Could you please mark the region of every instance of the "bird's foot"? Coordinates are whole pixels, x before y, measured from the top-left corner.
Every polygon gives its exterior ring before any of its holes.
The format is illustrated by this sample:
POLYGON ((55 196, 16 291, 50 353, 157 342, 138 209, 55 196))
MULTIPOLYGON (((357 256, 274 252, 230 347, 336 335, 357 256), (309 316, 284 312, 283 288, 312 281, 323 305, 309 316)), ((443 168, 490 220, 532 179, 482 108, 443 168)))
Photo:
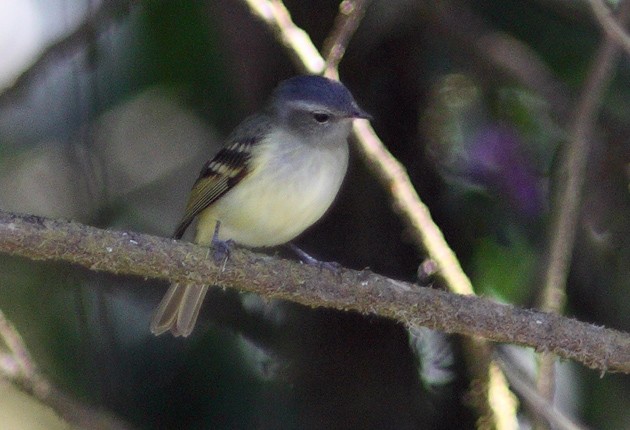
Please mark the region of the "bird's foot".
POLYGON ((232 247, 234 246, 234 240, 223 240, 219 239, 220 221, 217 221, 215 227, 211 243, 212 247, 214 251, 214 259, 217 264, 224 264, 228 261, 232 247))
POLYGON ((340 263, 335 262, 331 262, 321 261, 312 256, 294 244, 289 242, 288 246, 300 259, 303 263, 309 265, 317 267, 321 269, 325 269, 337 273, 341 267, 340 263))
POLYGON ((231 240, 213 240, 212 243, 213 253, 214 259, 217 264, 224 264, 229 260, 231 250, 235 243, 231 240))

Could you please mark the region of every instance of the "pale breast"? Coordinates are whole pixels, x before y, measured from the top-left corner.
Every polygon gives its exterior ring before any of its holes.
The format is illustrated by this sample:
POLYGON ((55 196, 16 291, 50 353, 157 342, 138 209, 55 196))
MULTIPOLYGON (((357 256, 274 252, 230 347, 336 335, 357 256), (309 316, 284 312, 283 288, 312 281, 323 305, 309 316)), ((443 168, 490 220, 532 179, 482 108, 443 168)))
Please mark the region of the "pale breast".
POLYGON ((332 148, 310 147, 295 151, 293 145, 285 145, 286 149, 274 152, 274 157, 269 157, 263 147, 259 147, 259 163, 253 166, 250 174, 212 206, 201 213, 197 231, 197 243, 210 243, 217 218, 221 223, 219 238, 223 240, 230 239, 247 246, 256 247, 274 246, 285 243, 293 239, 318 220, 330 206, 337 194, 346 172, 348 159, 348 148, 346 143, 332 148))

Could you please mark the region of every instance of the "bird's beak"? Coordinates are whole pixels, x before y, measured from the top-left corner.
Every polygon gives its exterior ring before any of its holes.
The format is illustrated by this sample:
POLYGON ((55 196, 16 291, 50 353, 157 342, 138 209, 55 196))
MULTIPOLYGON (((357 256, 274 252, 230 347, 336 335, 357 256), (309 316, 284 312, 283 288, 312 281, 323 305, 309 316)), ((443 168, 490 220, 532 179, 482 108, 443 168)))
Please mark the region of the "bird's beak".
POLYGON ((373 120, 373 116, 363 110, 357 106, 351 113, 350 118, 373 120))

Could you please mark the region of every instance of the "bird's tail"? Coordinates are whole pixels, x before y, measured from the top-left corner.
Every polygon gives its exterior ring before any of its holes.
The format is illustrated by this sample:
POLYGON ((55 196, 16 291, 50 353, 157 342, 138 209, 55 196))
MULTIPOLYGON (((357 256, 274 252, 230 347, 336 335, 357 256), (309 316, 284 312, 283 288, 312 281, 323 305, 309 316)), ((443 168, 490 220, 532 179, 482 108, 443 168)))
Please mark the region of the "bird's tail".
POLYGON ((187 337, 192 331, 195 325, 203 301, 208 289, 208 285, 186 284, 175 283, 171 285, 154 314, 151 321, 150 330, 156 336, 170 330, 174 337, 180 336, 187 337))

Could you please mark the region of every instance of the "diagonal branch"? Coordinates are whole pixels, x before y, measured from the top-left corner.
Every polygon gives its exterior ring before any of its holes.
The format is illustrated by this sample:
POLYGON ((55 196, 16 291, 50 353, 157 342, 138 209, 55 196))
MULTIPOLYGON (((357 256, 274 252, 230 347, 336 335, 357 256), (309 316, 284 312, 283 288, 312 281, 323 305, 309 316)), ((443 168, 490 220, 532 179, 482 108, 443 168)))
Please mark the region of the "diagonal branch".
POLYGON ((287 48, 287 52, 292 56, 297 68, 311 74, 321 74, 326 64, 311 41, 310 37, 305 31, 294 24, 288 11, 281 0, 244 0, 248 5, 251 11, 257 15, 275 34, 278 40, 287 48))
MULTIPOLYGON (((354 121, 354 134, 360 151, 379 180, 391 195, 394 204, 404 221, 410 226, 410 230, 417 244, 428 253, 430 261, 438 266, 437 274, 449 289, 460 294, 474 294, 472 285, 438 227, 433 221, 428 209, 420 199, 404 167, 387 149, 370 125, 365 121, 354 121)), ((469 338, 466 342, 468 365, 472 377, 471 390, 477 394, 471 396, 479 416, 479 428, 511 429, 515 427, 517 405, 499 368, 491 361, 490 348, 483 339, 469 338)), ((305 59, 296 66, 311 73, 322 72, 309 67, 309 62, 324 61, 308 37, 296 39, 302 43, 285 43, 295 35, 295 26, 281 0, 247 0, 251 10, 265 21, 294 58, 305 59), (278 9, 277 14, 263 16, 260 11, 267 9, 278 9), (273 19, 274 15, 283 19, 273 19)), ((338 80, 338 65, 352 36, 357 29, 365 13, 367 0, 342 0, 333 30, 326 40, 324 50, 327 57, 324 75, 338 80)))
POLYGON ((445 282, 450 291, 460 294, 474 294, 471 282, 462 269, 455 254, 448 245, 441 231, 432 219, 429 209, 420 199, 403 165, 387 150, 370 125, 364 121, 355 121, 354 130, 360 141, 360 148, 373 171, 392 196, 395 206, 408 225, 412 227, 412 233, 415 239, 427 252, 430 258, 437 263, 439 270, 438 274, 445 282))
POLYGON ((334 27, 330 34, 324 42, 323 54, 326 59, 326 69, 324 73, 327 76, 334 79, 339 79, 338 72, 338 66, 344 55, 347 47, 365 14, 367 6, 368 0, 343 0, 339 6, 339 13, 335 21, 334 27))
POLYGON ((507 342, 552 352, 564 358, 572 359, 594 369, 630 373, 630 334, 588 324, 557 315, 496 303, 484 298, 457 295, 390 279, 370 272, 342 269, 336 274, 287 260, 267 256, 236 248, 231 254, 230 263, 221 268, 208 256, 207 248, 163 238, 130 232, 110 231, 86 226, 75 222, 0 212, 0 252, 36 260, 60 261, 80 265, 96 271, 187 283, 210 283, 223 287, 256 293, 270 299, 282 299, 313 307, 326 307, 389 318, 410 326, 423 326, 447 332, 480 337, 499 342, 507 342))
POLYGON ((621 24, 615 19, 613 12, 605 3, 603 0, 588 0, 595 15, 601 27, 608 37, 614 40, 630 55, 630 36, 625 31, 621 24))
MULTIPOLYGON (((562 312, 566 299, 565 289, 573 252, 580 212, 583 186, 587 175, 586 171, 599 109, 606 89, 613 76, 620 50, 616 39, 608 34, 592 62, 590 71, 570 125, 570 138, 562 164, 562 175, 558 185, 558 190, 553 199, 556 208, 551 224, 551 234, 548 261, 544 272, 541 308, 548 312, 562 312)), ((541 354, 538 379, 538 388, 542 395, 549 399, 553 399, 554 385, 554 357, 548 354, 541 354)), ((630 17, 630 1, 620 3, 619 14, 620 23, 626 23, 630 17)))
POLYGON ((4 379, 13 383, 20 389, 30 394, 41 403, 49 407, 63 420, 77 429, 110 430, 131 430, 131 426, 118 417, 73 398, 48 381, 34 363, 19 333, 0 311, 0 339, 6 346, 8 350, 5 354, 0 347, 0 381, 4 379))

